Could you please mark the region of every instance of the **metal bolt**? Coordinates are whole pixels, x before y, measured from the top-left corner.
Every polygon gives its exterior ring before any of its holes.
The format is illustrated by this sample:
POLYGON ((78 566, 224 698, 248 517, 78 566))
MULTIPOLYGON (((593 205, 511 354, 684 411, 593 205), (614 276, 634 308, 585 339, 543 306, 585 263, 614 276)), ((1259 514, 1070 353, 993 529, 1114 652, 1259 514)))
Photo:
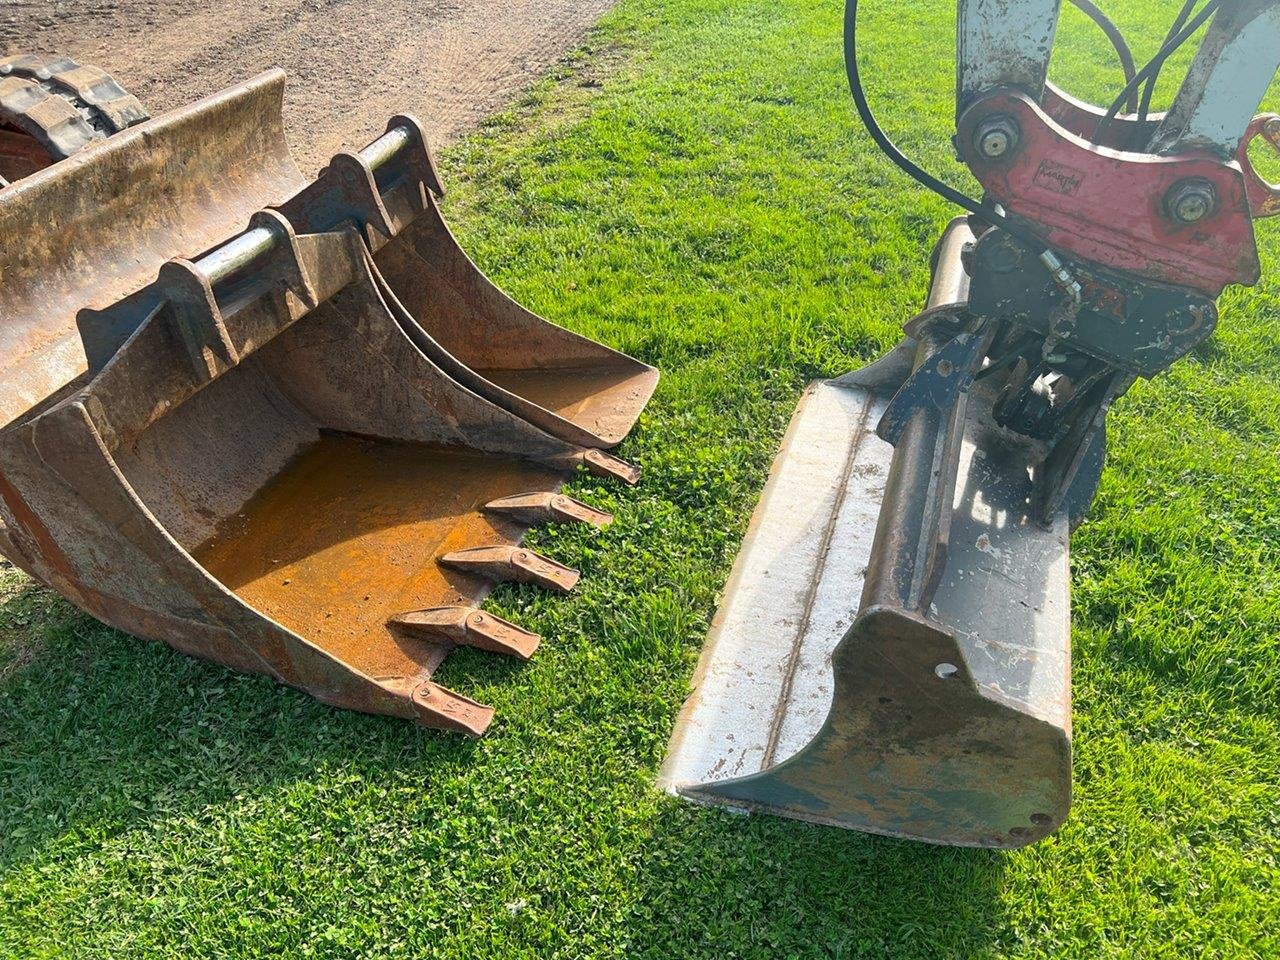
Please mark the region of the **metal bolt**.
POLYGON ((1000 159, 1016 150, 1020 140, 1020 128, 1015 118, 1007 114, 996 114, 983 119, 977 126, 974 133, 973 144, 979 155, 988 160, 1000 159))
POLYGON ((1217 200, 1216 192, 1211 182, 1202 178, 1188 178, 1175 183, 1165 195, 1165 211, 1177 223, 1188 224, 1196 223, 1212 213, 1216 207, 1217 200))

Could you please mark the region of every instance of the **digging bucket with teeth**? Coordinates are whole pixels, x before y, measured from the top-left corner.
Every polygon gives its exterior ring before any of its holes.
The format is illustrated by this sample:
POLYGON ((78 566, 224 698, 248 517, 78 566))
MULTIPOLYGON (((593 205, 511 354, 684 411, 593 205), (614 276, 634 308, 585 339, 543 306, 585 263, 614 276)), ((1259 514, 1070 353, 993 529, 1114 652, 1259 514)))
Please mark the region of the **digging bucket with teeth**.
MULTIPOLYGON (((608 523, 609 516, 558 492, 575 468, 635 483, 637 470, 604 451, 562 439, 480 393, 421 348, 420 328, 388 301, 372 260, 376 223, 392 235, 427 207, 424 185, 435 177, 417 125, 403 118, 361 152, 341 155, 309 186, 290 162, 278 118, 283 75, 272 74, 173 115, 157 118, 0 193, 0 220, 31 225, 51 198, 68 229, 29 255, 50 257, 43 287, 34 268, 4 282, 10 339, 0 434, 0 545, 11 560, 100 619, 127 632, 163 641, 179 650, 304 689, 326 703, 478 735, 489 725, 492 709, 432 682, 433 671, 458 644, 528 658, 539 643, 537 635, 479 609, 493 583, 510 579, 568 591, 579 574, 520 545, 530 524, 548 522, 608 523)), ((6 260, 25 263, 7 243, 6 260)))
POLYGON ((1042 510, 1034 497, 1034 466, 1044 461, 1043 449, 992 422, 998 391, 980 372, 988 344, 981 332, 955 332, 969 293, 960 253, 973 234, 961 220, 950 226, 937 251, 929 304, 897 349, 863 370, 809 387, 791 423, 735 565, 661 773, 666 788, 692 800, 944 844, 1015 848, 1043 836, 1061 824, 1070 803, 1070 725, 1067 507, 1042 510))

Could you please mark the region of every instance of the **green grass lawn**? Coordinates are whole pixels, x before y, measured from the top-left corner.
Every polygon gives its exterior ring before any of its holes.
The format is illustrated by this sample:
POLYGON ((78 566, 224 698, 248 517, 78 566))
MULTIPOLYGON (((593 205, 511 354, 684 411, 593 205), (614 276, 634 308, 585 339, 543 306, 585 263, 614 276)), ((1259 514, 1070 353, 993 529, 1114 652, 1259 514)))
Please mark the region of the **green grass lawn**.
MULTIPOLYGON (((1216 338, 1162 379, 1138 385, 1113 413, 1111 458, 1090 521, 1075 538, 1075 809, 1065 827, 1049 841, 1016 853, 942 849, 688 806, 657 792, 652 782, 720 591, 782 432, 805 381, 856 367, 890 345, 924 296, 928 249, 952 210, 883 160, 855 120, 843 76, 836 0, 621 0, 584 49, 508 114, 445 154, 450 214, 479 262, 529 307, 662 367, 663 384, 622 453, 647 471, 636 492, 579 479, 573 492, 619 516, 608 532, 540 531, 535 544, 586 575, 572 598, 503 587, 492 606, 549 638, 527 666, 464 650, 451 657, 437 679, 500 710, 492 733, 480 743, 326 708, 301 693, 223 670, 105 628, 8 569, 0 615, 0 956, 644 957, 1263 957, 1280 955, 1280 284, 1275 223, 1259 226, 1266 278, 1256 290, 1229 292, 1216 338)), ((950 157, 954 3, 949 0, 877 0, 866 5, 865 72, 883 121, 907 151, 958 185, 973 187, 950 157)), ((1100 34, 1069 10, 1054 73, 1077 93, 1108 101, 1121 76, 1100 34)), ((1153 53, 1176 4, 1112 0, 1141 57, 1153 53)))

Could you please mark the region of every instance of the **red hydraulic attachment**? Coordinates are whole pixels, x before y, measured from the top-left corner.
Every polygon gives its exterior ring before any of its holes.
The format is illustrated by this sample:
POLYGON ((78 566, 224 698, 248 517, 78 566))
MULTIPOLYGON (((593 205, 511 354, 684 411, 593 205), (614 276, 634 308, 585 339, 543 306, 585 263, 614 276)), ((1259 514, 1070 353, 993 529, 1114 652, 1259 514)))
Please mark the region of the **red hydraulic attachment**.
POLYGON ((1252 215, 1255 219, 1280 215, 1280 185, 1272 184, 1257 173, 1248 154, 1249 147, 1256 138, 1263 137, 1280 155, 1280 114, 1263 114, 1253 119, 1242 138, 1236 159, 1244 173, 1247 195, 1252 215))

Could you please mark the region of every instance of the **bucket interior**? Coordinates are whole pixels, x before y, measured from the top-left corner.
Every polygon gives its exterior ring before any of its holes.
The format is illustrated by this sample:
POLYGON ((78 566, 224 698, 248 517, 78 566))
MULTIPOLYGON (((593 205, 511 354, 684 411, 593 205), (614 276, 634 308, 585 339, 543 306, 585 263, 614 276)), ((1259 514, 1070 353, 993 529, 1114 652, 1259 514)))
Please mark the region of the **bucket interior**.
POLYGON ((434 562, 446 553, 480 545, 518 542, 522 528, 481 514, 482 506, 493 499, 536 488, 555 479, 548 471, 516 459, 481 458, 462 450, 320 432, 317 439, 296 456, 237 513, 220 521, 213 535, 193 552, 199 563, 253 608, 374 677, 403 675, 405 657, 419 662, 421 640, 410 640, 405 650, 386 621, 399 613, 443 605, 477 603, 481 590, 464 575, 434 562))
POLYGON ((630 407, 636 394, 638 373, 617 367, 603 366, 586 368, 556 369, 521 367, 483 367, 475 369, 481 376, 505 390, 523 397, 567 420, 592 428, 601 422, 600 411, 611 411, 630 407))
MULTIPOLYGON (((554 324, 521 307, 488 280, 457 243, 432 202, 419 217, 374 256, 378 270, 391 295, 432 343, 423 343, 424 350, 443 349, 479 379, 471 387, 500 403, 503 392, 555 416, 537 421, 542 428, 576 442, 612 445, 624 438, 652 394, 659 375, 654 368, 554 324), (558 430, 554 418, 567 422, 582 433, 558 430)), ((516 411, 528 417, 527 408, 516 411)))
POLYGON ((448 649, 435 642, 401 636, 386 621, 405 612, 442 605, 479 603, 489 587, 486 579, 438 565, 441 555, 468 547, 518 544, 526 526, 482 511, 486 503, 499 497, 558 488, 564 473, 501 450, 501 437, 477 447, 459 425, 458 410, 427 402, 416 384, 360 335, 360 322, 339 306, 326 303, 174 409, 113 455, 132 487, 169 533, 212 575, 254 609, 371 677, 427 676, 448 649))

